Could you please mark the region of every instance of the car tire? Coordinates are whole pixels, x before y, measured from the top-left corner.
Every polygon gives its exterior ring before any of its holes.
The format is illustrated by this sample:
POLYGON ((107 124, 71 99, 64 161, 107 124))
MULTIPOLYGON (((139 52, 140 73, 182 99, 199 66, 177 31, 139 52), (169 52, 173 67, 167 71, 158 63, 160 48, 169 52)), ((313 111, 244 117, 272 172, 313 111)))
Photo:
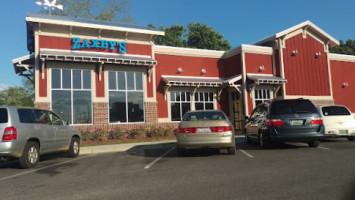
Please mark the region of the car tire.
POLYGON ((348 141, 354 141, 355 140, 355 136, 347 136, 348 141))
POLYGON ((38 164, 40 156, 39 151, 39 145, 38 143, 33 141, 29 141, 26 145, 23 152, 21 157, 19 159, 20 166, 25 169, 28 168, 32 168, 36 166, 38 164))
POLYGON ((268 147, 269 145, 265 140, 264 136, 262 132, 261 131, 258 135, 258 144, 260 148, 264 149, 268 147))
POLYGON ((236 151, 236 148, 235 147, 231 147, 226 150, 228 150, 228 154, 231 155, 235 155, 236 151))
POLYGON ((71 141, 69 149, 67 153, 68 157, 77 157, 79 155, 80 151, 80 142, 79 138, 75 137, 73 137, 71 141))
POLYGON ((184 156, 186 154, 186 150, 182 148, 177 148, 177 155, 180 156, 184 156))
POLYGON ((309 147, 318 147, 320 143, 320 142, 321 141, 318 140, 314 141, 308 142, 309 147))

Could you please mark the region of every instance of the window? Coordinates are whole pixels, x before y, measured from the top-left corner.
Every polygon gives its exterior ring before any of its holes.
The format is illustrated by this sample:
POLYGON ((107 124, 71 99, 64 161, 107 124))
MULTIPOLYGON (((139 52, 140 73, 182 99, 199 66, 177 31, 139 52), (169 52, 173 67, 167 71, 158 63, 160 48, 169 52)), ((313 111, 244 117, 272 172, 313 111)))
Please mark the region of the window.
POLYGON ((323 107, 322 110, 324 116, 328 116, 345 115, 351 115, 351 114, 348 109, 342 106, 326 106, 328 107, 323 107))
POLYGON ((214 109, 213 92, 196 92, 195 95, 195 110, 207 110, 214 109))
POLYGON ((144 122, 144 102, 143 79, 143 72, 134 72, 114 71, 110 71, 109 74, 109 123, 121 123, 140 122, 144 122))
POLYGON ((7 109, 5 108, 0 108, 0 123, 7 123, 8 121, 8 116, 7 109))
POLYGON ((256 89, 255 92, 255 106, 259 105, 261 103, 268 101, 270 101, 270 90, 268 89, 256 89))
POLYGON ((173 91, 171 92, 170 93, 170 100, 171 116, 171 120, 174 121, 181 121, 182 118, 187 111, 191 110, 191 107, 190 92, 177 92, 173 91))
POLYGON ((52 110, 60 115, 63 119, 63 120, 71 122, 71 124, 92 124, 92 98, 91 75, 91 70, 67 69, 52 69, 52 110))

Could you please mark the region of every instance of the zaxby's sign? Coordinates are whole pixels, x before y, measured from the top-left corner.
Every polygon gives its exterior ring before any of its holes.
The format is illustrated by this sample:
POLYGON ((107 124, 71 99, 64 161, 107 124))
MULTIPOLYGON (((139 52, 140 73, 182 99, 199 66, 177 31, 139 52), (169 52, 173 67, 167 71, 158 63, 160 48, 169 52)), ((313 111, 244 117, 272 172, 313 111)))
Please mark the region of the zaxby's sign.
POLYGON ((80 40, 82 39, 78 38, 73 38, 72 41, 73 47, 72 45, 72 50, 78 49, 89 48, 95 48, 106 49, 115 50, 117 47, 118 52, 123 53, 123 54, 127 52, 126 47, 126 42, 121 42, 102 40, 91 39, 88 41, 87 39, 83 39, 83 40, 81 43, 80 40))

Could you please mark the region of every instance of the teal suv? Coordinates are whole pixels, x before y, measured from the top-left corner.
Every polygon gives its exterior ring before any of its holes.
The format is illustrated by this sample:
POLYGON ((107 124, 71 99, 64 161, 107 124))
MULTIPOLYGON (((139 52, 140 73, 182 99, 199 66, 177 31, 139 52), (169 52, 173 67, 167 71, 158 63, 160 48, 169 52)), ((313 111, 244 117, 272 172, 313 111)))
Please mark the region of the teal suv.
POLYGON ((247 142, 254 141, 258 143, 261 148, 268 146, 273 142, 306 142, 311 147, 317 147, 321 139, 324 138, 324 128, 323 121, 318 111, 312 102, 306 99, 293 99, 291 100, 273 100, 275 101, 260 104, 254 109, 250 117, 246 117, 247 121, 244 132, 245 132, 245 138, 247 142))

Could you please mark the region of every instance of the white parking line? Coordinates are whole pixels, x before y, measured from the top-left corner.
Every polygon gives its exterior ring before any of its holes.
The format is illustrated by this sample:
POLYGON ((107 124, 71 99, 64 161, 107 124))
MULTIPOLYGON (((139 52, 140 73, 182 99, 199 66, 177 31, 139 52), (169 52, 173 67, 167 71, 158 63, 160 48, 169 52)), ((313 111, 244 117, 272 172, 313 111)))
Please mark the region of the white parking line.
POLYGON ((146 166, 145 165, 144 169, 148 169, 161 159, 177 147, 173 147, 170 149, 161 156, 160 157, 156 159, 152 162, 146 166))
POLYGON ((254 158, 254 156, 243 150, 239 148, 236 148, 245 155, 250 158, 254 158))
POLYGON ((318 146, 320 147, 317 148, 327 150, 332 150, 330 148, 322 147, 318 146))
POLYGON ((51 165, 36 169, 35 169, 21 173, 13 175, 6 177, 0 179, 0 182, 5 180, 20 176, 34 172, 48 168, 59 165, 66 163, 72 162, 78 160, 89 157, 94 155, 96 154, 92 154, 90 155, 84 156, 76 159, 72 159, 64 162, 58 163, 51 165))

